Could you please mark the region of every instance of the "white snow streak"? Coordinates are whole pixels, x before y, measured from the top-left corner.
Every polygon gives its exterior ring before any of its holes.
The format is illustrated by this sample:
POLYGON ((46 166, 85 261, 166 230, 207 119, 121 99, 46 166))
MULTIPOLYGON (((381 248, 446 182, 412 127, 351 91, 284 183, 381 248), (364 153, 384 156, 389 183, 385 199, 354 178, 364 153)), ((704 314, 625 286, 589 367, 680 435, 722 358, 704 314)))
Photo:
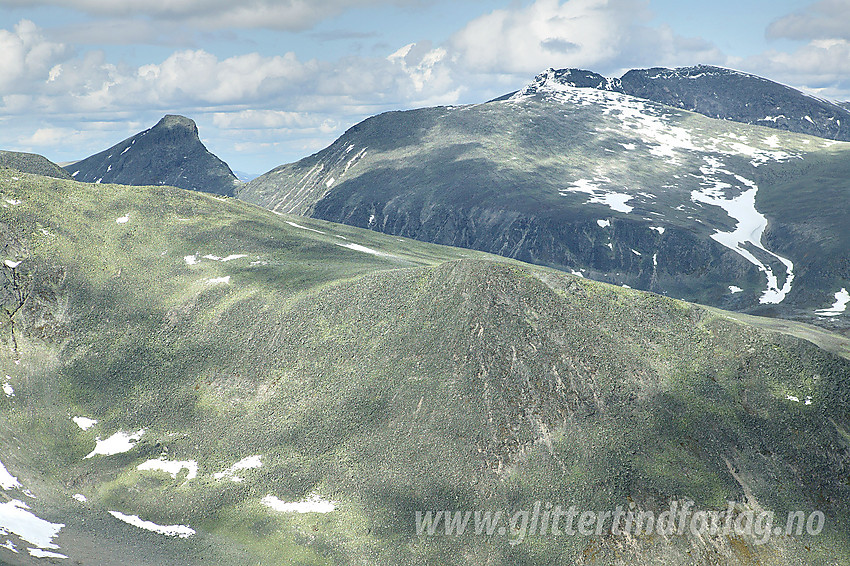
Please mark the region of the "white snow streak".
POLYGON ((160 534, 174 537, 187 538, 195 534, 195 530, 186 525, 176 525, 164 526, 156 524, 152 522, 143 520, 135 515, 126 515, 117 511, 108 511, 112 516, 130 525, 160 534))
POLYGON ((328 513, 334 511, 336 507, 336 502, 326 500, 322 498, 317 494, 313 492, 305 501, 291 502, 285 502, 272 495, 268 495, 261 500, 262 504, 276 511, 283 512, 306 513, 314 512, 315 513, 328 513))

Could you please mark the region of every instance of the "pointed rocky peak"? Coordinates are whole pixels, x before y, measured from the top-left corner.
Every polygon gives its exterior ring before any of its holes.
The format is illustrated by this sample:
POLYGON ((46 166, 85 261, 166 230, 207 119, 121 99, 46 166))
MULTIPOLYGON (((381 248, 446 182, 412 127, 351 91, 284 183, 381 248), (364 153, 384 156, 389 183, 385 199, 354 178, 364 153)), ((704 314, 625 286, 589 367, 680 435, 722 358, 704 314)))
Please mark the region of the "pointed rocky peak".
POLYGON ((170 185, 186 189, 231 196, 238 181, 226 163, 211 153, 200 140, 198 127, 194 121, 184 116, 168 114, 164 116, 156 125, 99 153, 74 164, 66 168, 76 180, 95 183, 110 183, 132 185, 170 185))

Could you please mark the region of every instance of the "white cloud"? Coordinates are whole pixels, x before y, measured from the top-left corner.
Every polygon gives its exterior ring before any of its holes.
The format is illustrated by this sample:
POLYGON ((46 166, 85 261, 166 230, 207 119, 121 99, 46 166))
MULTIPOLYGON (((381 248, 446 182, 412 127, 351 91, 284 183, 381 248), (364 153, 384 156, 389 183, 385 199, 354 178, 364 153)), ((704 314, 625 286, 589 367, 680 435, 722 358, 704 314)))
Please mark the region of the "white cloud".
POLYGON ((235 2, 229 0, 13 0, 0 0, 0 6, 15 7, 49 6, 72 9, 97 17, 122 18, 151 18, 160 22, 180 22, 205 29, 260 28, 287 30, 306 30, 319 22, 337 15, 351 8, 385 4, 409 4, 413 1, 397 0, 256 0, 249 2, 235 2))
POLYGON ((708 42, 700 39, 688 39, 677 36, 667 26, 651 27, 647 25, 652 16, 647 2, 638 0, 538 0, 528 6, 494 11, 470 22, 451 38, 449 51, 463 66, 483 72, 533 75, 547 68, 580 67, 604 72, 631 66, 650 65, 692 64, 696 62, 716 62, 724 56, 708 42))
POLYGON ((66 45, 45 39, 40 29, 32 22, 28 20, 21 20, 12 31, 0 29, 0 85, 0 93, 4 93, 12 89, 26 92, 32 89, 34 81, 47 80, 50 69, 58 62, 69 55, 70 50, 66 45))
POLYGON ((833 39, 837 38, 850 39, 850 0, 823 0, 808 6, 802 10, 785 16, 774 21, 767 29, 767 36, 773 38, 783 38, 800 40, 823 39, 833 39))
POLYGON ((741 60, 740 66, 748 70, 803 89, 824 97, 841 100, 850 98, 850 9, 850 0, 823 0, 809 5, 805 8, 777 19, 768 26, 765 34, 770 38, 783 38, 807 42, 793 51, 770 50, 758 55, 741 60))
POLYGON ((813 40, 792 52, 785 52, 773 50, 742 60, 741 68, 784 83, 809 89, 818 89, 821 95, 841 99, 850 98, 850 41, 841 39, 813 40))

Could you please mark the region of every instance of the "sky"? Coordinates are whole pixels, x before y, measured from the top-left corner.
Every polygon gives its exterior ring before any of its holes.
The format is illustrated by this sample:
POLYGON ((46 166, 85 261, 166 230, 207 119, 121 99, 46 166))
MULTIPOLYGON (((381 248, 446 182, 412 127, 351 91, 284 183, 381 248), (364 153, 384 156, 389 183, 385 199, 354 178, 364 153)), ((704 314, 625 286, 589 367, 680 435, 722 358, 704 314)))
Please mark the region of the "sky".
POLYGON ((751 72, 832 100, 850 101, 850 0, 716 0, 710 3, 675 0, 245 0, 236 4, 232 0, 0 0, 0 149, 35 152, 61 163, 87 157, 153 125, 165 114, 181 114, 196 120, 204 144, 237 171, 258 174, 321 150, 355 123, 377 113, 427 106, 478 103, 521 88, 546 68, 578 67, 617 77, 630 68, 711 64, 751 72))

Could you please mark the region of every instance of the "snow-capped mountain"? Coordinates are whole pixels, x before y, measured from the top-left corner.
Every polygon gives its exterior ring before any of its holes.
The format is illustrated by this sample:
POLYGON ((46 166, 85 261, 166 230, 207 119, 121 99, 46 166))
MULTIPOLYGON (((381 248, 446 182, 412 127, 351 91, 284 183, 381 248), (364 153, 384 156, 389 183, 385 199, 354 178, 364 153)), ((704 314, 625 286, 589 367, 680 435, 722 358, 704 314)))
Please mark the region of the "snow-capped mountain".
POLYGON ((112 183, 130 185, 169 185, 181 188, 231 196, 238 181, 226 163, 210 152, 201 142, 195 122, 183 116, 166 115, 156 125, 125 140, 108 149, 66 167, 67 171, 78 181, 96 183, 112 183))
POLYGON ((843 141, 850 141, 850 111, 843 105, 803 93, 795 89, 755 75, 713 66, 700 65, 675 69, 659 68, 629 70, 620 78, 607 78, 591 71, 576 69, 549 70, 538 76, 525 91, 553 82, 575 87, 593 88, 622 93, 699 113, 709 117, 763 126, 843 141))
POLYGON ((303 214, 421 240, 482 250, 552 267, 593 278, 727 308, 847 327, 837 295, 850 288, 850 240, 841 209, 850 189, 850 143, 715 119, 617 91, 621 83, 594 74, 549 70, 511 97, 479 105, 433 108, 383 114, 356 125, 325 150, 293 164, 281 166, 238 190, 239 197, 281 212, 303 214))

